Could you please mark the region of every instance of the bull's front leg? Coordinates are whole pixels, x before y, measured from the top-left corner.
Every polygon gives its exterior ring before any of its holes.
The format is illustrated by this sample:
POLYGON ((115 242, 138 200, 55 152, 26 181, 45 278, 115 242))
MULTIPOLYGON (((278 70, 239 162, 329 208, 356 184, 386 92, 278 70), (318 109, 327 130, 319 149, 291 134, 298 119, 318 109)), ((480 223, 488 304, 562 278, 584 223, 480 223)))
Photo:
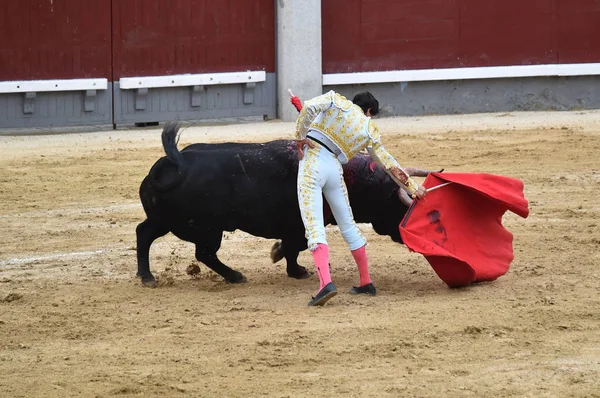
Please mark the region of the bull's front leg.
POLYGON ((309 278, 312 274, 304 267, 298 264, 297 260, 299 255, 299 252, 306 249, 306 241, 303 237, 302 240, 297 240, 285 239, 280 242, 276 242, 272 247, 271 252, 271 258, 274 264, 275 263, 284 258, 286 259, 286 269, 288 276, 297 279, 304 279, 309 278))

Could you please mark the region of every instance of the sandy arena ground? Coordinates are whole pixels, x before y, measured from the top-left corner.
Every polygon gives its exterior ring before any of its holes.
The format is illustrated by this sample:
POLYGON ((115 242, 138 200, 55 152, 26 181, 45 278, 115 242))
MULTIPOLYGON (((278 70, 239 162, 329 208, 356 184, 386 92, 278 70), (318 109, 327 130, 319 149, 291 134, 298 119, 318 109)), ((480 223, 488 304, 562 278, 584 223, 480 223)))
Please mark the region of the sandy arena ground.
MULTIPOLYGON (((380 293, 375 297, 353 297, 346 292, 358 279, 353 260, 335 226, 328 229, 332 251, 332 275, 341 293, 323 308, 309 308, 305 305, 318 286, 317 276, 301 281, 287 278, 283 263, 271 264, 268 256, 273 242, 238 232, 225 234, 220 259, 246 274, 248 284, 228 285, 203 265, 200 277, 192 280, 184 271, 194 260, 193 246, 168 235, 153 244, 150 264, 161 285, 156 289, 144 288, 136 277, 135 226, 145 218, 137 194, 139 183, 162 152, 159 129, 0 137, 0 397, 108 397, 112 396, 277 397, 333 396, 373 397, 600 397, 600 112, 525 113, 380 119, 387 149, 405 165, 454 171, 493 173, 523 179, 532 214, 526 220, 507 213, 503 223, 514 235, 515 259, 508 274, 493 282, 462 289, 447 289, 423 257, 376 234, 365 224, 373 277, 380 293)), ((194 127, 185 129, 179 147, 193 142, 262 141, 291 136, 293 124, 276 122, 194 127)), ((312 269, 311 257, 304 251, 299 261, 312 269)))

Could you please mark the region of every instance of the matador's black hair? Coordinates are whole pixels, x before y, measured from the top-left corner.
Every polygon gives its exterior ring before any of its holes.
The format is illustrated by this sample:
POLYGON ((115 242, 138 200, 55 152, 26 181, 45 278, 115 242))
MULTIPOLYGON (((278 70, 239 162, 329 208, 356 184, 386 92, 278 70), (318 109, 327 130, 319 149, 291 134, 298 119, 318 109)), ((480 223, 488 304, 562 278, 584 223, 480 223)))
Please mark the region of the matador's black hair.
POLYGON ((373 117, 379 113, 379 103, 377 99, 369 92, 362 92, 355 95, 352 102, 357 105, 362 109, 365 114, 370 108, 370 113, 373 117))

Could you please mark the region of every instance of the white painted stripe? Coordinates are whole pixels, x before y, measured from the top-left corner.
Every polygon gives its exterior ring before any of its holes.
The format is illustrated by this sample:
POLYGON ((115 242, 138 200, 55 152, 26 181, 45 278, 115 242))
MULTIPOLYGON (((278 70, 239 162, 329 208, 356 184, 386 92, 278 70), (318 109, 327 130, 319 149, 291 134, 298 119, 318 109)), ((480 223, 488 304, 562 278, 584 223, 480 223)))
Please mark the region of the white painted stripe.
POLYGON ((74 91, 97 90, 106 90, 108 85, 106 78, 94 78, 90 79, 73 79, 51 80, 8 81, 0 81, 0 93, 38 92, 74 91))
POLYGON ((327 74, 323 75, 323 85, 335 85, 381 83, 423 81, 502 78, 551 76, 569 76, 600 75, 600 63, 589 63, 585 64, 561 64, 483 67, 453 68, 410 70, 402 70, 369 72, 327 74))
POLYGON ((203 85, 237 84, 241 83, 262 82, 266 80, 266 71, 248 71, 246 72, 216 73, 198 74, 188 74, 164 76, 132 77, 119 78, 119 89, 155 88, 170 87, 175 87, 203 85))

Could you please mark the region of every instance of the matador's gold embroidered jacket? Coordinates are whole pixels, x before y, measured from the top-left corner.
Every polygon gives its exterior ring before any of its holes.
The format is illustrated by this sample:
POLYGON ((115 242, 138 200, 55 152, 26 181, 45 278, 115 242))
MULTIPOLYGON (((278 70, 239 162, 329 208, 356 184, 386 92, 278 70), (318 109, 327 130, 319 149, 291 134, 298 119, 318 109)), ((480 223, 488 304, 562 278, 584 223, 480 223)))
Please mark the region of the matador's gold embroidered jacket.
POLYGON ((298 118, 296 126, 296 139, 304 139, 310 130, 315 130, 321 133, 331 140, 342 153, 338 158, 342 164, 346 163, 359 152, 366 148, 374 159, 399 183, 412 195, 417 189, 417 185, 400 166, 397 162, 385 149, 381 142, 381 137, 378 129, 374 122, 363 113, 362 109, 343 96, 333 91, 328 92, 305 102, 298 118))

